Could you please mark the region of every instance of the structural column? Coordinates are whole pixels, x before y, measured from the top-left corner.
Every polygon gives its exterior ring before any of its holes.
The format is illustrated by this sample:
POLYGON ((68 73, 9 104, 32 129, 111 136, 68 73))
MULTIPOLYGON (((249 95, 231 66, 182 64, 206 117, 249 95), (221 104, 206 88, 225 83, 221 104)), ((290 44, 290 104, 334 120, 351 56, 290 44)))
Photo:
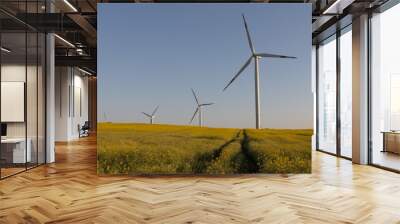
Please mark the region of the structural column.
POLYGON ((368 51, 369 43, 368 35, 369 31, 368 22, 368 14, 365 14, 353 19, 352 28, 352 78, 352 156, 353 163, 362 164, 367 164, 368 162, 368 108, 368 86, 369 66, 368 51))
MULTIPOLYGON (((46 36, 46 97, 46 163, 50 163, 55 162, 55 146, 54 142, 55 126, 55 45, 54 34, 48 33, 46 36)), ((46 1, 46 12, 54 12, 54 6, 51 1, 46 1)))
POLYGON ((55 161, 55 147, 54 143, 55 125, 55 54, 54 50, 55 46, 54 39, 54 34, 47 34, 46 39, 46 163, 51 163, 55 161))

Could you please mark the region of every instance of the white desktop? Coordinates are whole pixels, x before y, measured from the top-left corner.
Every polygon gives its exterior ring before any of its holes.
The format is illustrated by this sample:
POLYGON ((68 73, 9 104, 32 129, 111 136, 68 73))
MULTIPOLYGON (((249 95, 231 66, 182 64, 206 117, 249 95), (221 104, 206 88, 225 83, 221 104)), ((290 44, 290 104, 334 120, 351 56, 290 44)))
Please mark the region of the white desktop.
POLYGON ((7 138, 3 139, 2 137, 1 141, 2 147, 12 147, 12 163, 18 164, 20 163, 31 162, 31 156, 32 158, 31 151, 31 140, 27 138, 26 152, 25 149, 25 138, 7 138))
POLYGON ((7 163, 20 164, 22 163, 31 162, 32 155, 31 152, 31 146, 32 142, 30 138, 25 139, 24 137, 7 137, 7 124, 3 123, 1 125, 1 135, 2 133, 1 140, 2 154, 8 154, 5 152, 9 152, 10 158, 5 158, 7 163), (27 143, 26 146, 26 151, 25 148, 25 142, 27 143), (12 156, 12 161, 11 159, 12 156))

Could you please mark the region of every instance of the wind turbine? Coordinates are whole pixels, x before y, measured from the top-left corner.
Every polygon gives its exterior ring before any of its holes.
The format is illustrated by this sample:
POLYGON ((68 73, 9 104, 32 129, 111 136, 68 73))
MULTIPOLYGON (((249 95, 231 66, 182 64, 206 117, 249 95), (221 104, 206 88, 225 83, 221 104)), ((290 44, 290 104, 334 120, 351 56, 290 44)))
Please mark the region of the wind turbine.
POLYGON ((104 115, 104 121, 107 122, 107 117, 105 112, 103 113, 104 115))
POLYGON ((192 122, 198 112, 199 127, 200 126, 201 128, 202 124, 202 107, 207 106, 213 105, 215 103, 205 103, 201 104, 198 99, 198 98, 194 90, 192 88, 191 90, 192 92, 196 102, 197 106, 195 111, 191 119, 190 123, 192 123, 192 122))
POLYGON ((157 111, 159 107, 160 106, 157 106, 152 113, 153 114, 149 114, 144 112, 141 112, 150 119, 150 124, 153 124, 153 119, 155 118, 155 114, 157 111))
POLYGON ((245 29, 247 36, 249 46, 251 51, 251 55, 245 63, 239 70, 236 74, 230 81, 223 90, 224 91, 229 87, 244 70, 251 62, 254 58, 255 70, 255 101, 256 123, 256 128, 259 129, 260 127, 260 98, 259 77, 259 59, 262 58, 286 58, 295 59, 296 57, 281 55, 272 54, 266 53, 260 53, 256 52, 252 43, 252 42, 247 24, 244 14, 242 14, 245 29))

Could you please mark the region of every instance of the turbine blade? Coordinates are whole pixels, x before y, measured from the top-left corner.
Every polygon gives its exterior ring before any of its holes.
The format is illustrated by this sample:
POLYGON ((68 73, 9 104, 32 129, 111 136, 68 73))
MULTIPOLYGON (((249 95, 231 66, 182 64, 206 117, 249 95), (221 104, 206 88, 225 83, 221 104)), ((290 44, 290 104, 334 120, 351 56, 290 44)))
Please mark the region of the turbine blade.
POLYGON ((252 59, 252 56, 250 56, 250 57, 240 69, 237 73, 226 86, 223 90, 224 92, 235 80, 243 71, 250 63, 252 59))
POLYGON ((249 45, 250 48, 253 54, 255 53, 255 52, 252 42, 248 27, 244 14, 242 14, 243 19, 246 32, 249 45))
POLYGON ((263 57, 278 58, 285 58, 296 59, 297 57, 290 56, 280 55, 265 53, 259 53, 255 55, 258 56, 263 57))
POLYGON ((153 117, 152 116, 144 112, 142 112, 145 116, 149 117, 153 117))
POLYGON ((199 108, 199 107, 197 107, 196 110, 193 115, 190 121, 190 125, 198 112, 199 108))
POLYGON ((197 105, 199 105, 199 101, 194 90, 191 88, 191 90, 196 101, 197 105))
POLYGON ((157 111, 159 107, 158 105, 153 112, 152 115, 153 117, 154 115, 157 111))
POLYGON ((201 106, 209 106, 215 104, 213 103, 205 103, 203 104, 199 105, 201 106))

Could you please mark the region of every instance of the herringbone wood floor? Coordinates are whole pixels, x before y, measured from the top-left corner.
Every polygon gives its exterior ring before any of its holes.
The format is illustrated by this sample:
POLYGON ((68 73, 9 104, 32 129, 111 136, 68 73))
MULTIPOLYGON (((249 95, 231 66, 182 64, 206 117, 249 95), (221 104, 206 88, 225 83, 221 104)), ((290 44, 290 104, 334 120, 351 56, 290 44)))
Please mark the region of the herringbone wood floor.
POLYGON ((94 137, 85 140, 57 145, 57 163, 43 166, 19 175, 0 181, 0 223, 179 223, 374 223, 400 223, 400 175, 381 170, 373 167, 353 165, 348 161, 318 152, 313 153, 313 175, 291 175, 287 176, 269 175, 222 177, 97 177, 96 172, 96 145, 94 137))

